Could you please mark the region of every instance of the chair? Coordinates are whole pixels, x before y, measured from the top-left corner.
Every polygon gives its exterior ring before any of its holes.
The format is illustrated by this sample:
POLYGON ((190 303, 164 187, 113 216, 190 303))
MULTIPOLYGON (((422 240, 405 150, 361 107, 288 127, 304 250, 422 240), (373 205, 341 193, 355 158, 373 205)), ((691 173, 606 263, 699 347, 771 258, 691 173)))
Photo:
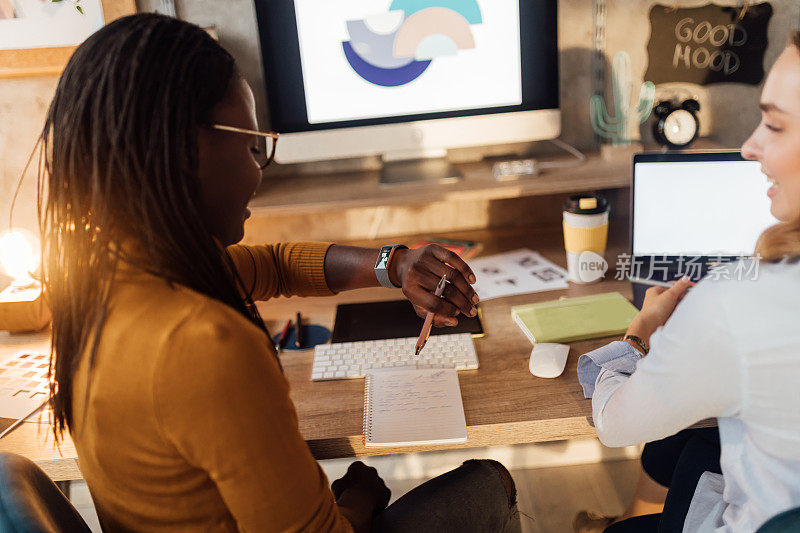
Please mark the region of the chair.
POLYGON ((41 469, 28 459, 12 453, 0 453, 0 531, 12 533, 21 533, 90 532, 89 528, 76 510, 58 488, 41 469))
POLYGON ((761 526, 756 533, 800 533, 800 506, 781 513, 773 517, 761 526))

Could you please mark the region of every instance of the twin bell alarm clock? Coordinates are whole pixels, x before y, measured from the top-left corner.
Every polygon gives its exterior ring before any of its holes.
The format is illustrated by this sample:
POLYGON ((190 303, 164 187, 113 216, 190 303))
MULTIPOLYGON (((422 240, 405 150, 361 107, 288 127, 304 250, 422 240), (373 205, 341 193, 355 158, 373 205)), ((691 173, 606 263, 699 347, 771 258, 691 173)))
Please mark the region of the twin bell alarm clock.
POLYGON ((654 138, 660 144, 670 149, 682 149, 690 145, 697 137, 700 129, 699 120, 697 115, 700 109, 700 104, 695 98, 685 99, 679 106, 670 100, 661 101, 654 109, 654 114, 656 118, 653 129, 654 138))

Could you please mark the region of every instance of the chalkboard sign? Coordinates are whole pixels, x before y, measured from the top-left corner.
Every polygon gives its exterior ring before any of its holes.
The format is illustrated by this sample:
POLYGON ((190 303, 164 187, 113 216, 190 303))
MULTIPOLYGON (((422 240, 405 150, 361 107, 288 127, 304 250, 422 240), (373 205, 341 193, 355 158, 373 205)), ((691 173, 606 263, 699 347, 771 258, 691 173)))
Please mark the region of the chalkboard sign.
POLYGON ((644 78, 657 84, 668 82, 688 82, 703 85, 728 82, 733 82, 757 85, 762 81, 764 74, 763 60, 767 44, 767 28, 774 9, 767 1, 749 7, 741 18, 742 7, 720 6, 712 4, 696 8, 675 8, 656 4, 650 11, 651 36, 648 45, 648 67, 644 78))

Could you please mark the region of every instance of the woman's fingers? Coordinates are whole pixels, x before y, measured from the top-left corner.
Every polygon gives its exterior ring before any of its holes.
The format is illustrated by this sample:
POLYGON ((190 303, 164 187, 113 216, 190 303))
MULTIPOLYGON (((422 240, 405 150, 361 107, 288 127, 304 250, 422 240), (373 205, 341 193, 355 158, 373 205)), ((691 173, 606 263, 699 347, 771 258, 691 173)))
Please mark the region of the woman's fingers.
POLYGON ((477 307, 472 302, 467 300, 463 293, 452 284, 448 282, 443 292, 443 297, 455 305, 464 314, 471 317, 477 315, 477 307))
POLYGON ((669 295, 670 298, 677 302, 681 297, 685 295, 687 290, 694 284, 688 276, 684 276, 677 281, 669 288, 665 290, 665 293, 669 295))
POLYGON ((413 308, 417 315, 421 318, 425 318, 427 314, 427 312, 424 308, 420 306, 415 304, 412 301, 413 308))
POLYGON ((647 299, 653 300, 660 297, 664 297, 676 302, 680 300, 686 293, 688 289, 695 285, 687 276, 685 276, 673 283, 671 287, 653 286, 648 289, 645 294, 647 299))
POLYGON ((403 293, 415 307, 416 313, 423 317, 429 312, 434 314, 433 324, 436 326, 455 325, 459 322, 454 317, 460 312, 468 316, 476 316, 479 299, 470 283, 475 281, 475 276, 471 269, 457 254, 437 245, 429 245, 415 251, 410 260, 410 265, 404 269, 403 282, 403 293), (433 294, 444 275, 447 282, 440 297, 433 294))
POLYGON ((429 245, 428 249, 434 257, 440 261, 440 262, 449 264, 460 273, 462 277, 470 283, 476 283, 476 277, 471 269, 463 259, 453 252, 440 246, 433 245, 429 245))
POLYGON ((442 276, 446 276, 449 288, 445 296, 460 308, 464 314, 469 315, 472 309, 479 301, 477 294, 470 284, 467 281, 462 272, 451 266, 445 264, 431 256, 423 256, 420 261, 423 267, 428 269, 433 275, 438 283, 442 276), (460 294, 456 302, 455 295, 454 288, 460 294))
MULTIPOLYGON (((458 323, 457 319, 453 319, 452 317, 445 317, 434 315, 433 324, 436 327, 454 326, 458 323)), ((422 318, 426 318, 428 312, 422 307, 414 305, 414 309, 417 315, 422 318)))
POLYGON ((455 325, 459 322, 454 317, 458 314, 459 309, 451 303, 442 298, 434 296, 434 294, 420 285, 414 285, 407 288, 403 288, 404 295, 414 304, 424 309, 426 313, 431 312, 435 314, 434 321, 434 325, 455 325))
POLYGON ((425 278, 425 287, 434 292, 442 276, 445 275, 448 282, 445 286, 442 297, 454 304, 463 313, 468 316, 474 316, 478 312, 474 304, 464 291, 474 292, 459 273, 450 267, 441 264, 430 258, 424 260, 423 266, 432 269, 420 276, 425 278), (441 271, 439 267, 445 268, 443 275, 433 271, 433 269, 441 271), (448 281, 455 277, 458 281, 448 281))
POLYGON ((692 281, 688 281, 688 285, 678 297, 677 302, 681 301, 685 298, 689 291, 688 290, 696 285, 696 282, 692 281))
POLYGON ((664 325, 672 314, 676 306, 685 295, 687 291, 693 284, 689 278, 685 276, 668 288, 656 286, 651 288, 646 291, 645 300, 640 315, 645 322, 649 324, 652 330, 661 325, 664 325))

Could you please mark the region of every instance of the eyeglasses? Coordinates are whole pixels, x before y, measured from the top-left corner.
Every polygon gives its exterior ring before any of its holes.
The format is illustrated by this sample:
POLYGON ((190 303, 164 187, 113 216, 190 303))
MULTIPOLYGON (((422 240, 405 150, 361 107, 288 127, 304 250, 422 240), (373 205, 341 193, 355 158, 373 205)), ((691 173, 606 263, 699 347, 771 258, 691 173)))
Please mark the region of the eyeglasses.
POLYGON ((264 170, 274 159, 279 134, 274 132, 264 132, 217 124, 213 124, 211 127, 218 130, 256 136, 258 140, 258 146, 252 150, 260 169, 264 170))

